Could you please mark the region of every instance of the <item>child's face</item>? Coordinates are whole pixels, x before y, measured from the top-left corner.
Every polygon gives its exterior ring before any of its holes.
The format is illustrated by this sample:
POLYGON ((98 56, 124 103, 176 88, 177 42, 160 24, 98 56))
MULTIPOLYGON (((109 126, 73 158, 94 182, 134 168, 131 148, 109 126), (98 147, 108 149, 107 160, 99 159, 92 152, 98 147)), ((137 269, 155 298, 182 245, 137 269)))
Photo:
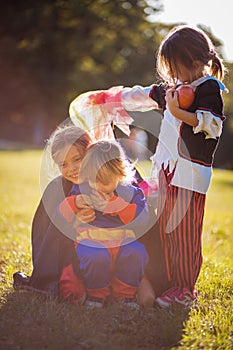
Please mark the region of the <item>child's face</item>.
POLYGON ((59 153, 59 154, 57 158, 57 165, 59 166, 62 176, 68 180, 75 184, 78 184, 79 182, 78 176, 82 160, 83 159, 80 154, 76 147, 74 145, 66 147, 59 153))
POLYGON ((110 198, 114 196, 114 192, 120 181, 120 178, 118 177, 112 177, 111 180, 111 182, 107 184, 104 184, 100 182, 92 183, 90 183, 90 187, 95 188, 100 196, 101 197, 105 200, 109 200, 110 198))
POLYGON ((175 72, 176 72, 176 77, 180 82, 185 83, 190 83, 199 78, 202 76, 202 68, 199 62, 195 61, 191 67, 189 68, 181 64, 177 65, 176 69, 172 70, 175 72))
POLYGON ((189 69, 188 70, 185 66, 181 65, 180 64, 179 69, 177 73, 177 77, 179 81, 180 80, 183 83, 190 83, 192 80, 192 75, 189 69))

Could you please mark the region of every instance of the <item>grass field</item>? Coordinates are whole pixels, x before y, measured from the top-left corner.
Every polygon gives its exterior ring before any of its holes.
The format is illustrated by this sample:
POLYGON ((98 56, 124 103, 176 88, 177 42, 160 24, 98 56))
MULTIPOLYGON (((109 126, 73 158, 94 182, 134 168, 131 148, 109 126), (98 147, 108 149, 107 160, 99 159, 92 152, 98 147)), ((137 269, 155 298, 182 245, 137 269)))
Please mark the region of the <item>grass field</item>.
POLYGON ((15 292, 12 287, 12 274, 18 270, 31 274, 31 260, 30 231, 32 217, 40 197, 39 174, 41 155, 41 151, 24 151, 20 152, 0 152, 0 299, 0 349, 8 350, 56 350, 91 349, 95 350, 180 349, 212 349, 233 350, 233 303, 232 298, 233 278, 233 172, 222 170, 214 170, 213 180, 207 196, 206 214, 204 224, 203 245, 204 261, 203 266, 197 285, 197 289, 199 293, 199 308, 191 311, 187 316, 182 310, 176 309, 165 311, 157 309, 129 311, 114 305, 102 310, 87 310, 83 307, 62 303, 26 293, 15 292))

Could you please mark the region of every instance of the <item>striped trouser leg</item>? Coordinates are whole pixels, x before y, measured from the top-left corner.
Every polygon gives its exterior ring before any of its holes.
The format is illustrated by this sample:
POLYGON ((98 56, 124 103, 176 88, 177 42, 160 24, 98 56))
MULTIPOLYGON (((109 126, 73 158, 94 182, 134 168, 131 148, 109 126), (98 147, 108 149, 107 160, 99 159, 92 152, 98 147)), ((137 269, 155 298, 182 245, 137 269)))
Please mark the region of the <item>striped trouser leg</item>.
POLYGON ((202 263, 202 243, 201 239, 202 233, 205 199, 205 195, 174 186, 170 185, 168 181, 166 181, 166 173, 161 186, 163 190, 163 196, 162 196, 159 204, 160 222, 160 235, 165 256, 168 277, 173 286, 186 287, 192 291, 199 275, 202 263))

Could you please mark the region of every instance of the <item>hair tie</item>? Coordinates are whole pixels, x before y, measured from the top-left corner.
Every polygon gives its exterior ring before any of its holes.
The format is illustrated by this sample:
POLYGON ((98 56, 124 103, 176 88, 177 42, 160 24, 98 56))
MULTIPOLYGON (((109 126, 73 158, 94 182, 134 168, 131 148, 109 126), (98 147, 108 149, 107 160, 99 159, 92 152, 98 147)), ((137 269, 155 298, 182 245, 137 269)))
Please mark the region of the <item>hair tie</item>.
POLYGON ((105 153, 110 151, 112 147, 111 143, 109 142, 100 141, 100 143, 99 141, 101 151, 105 153))
POLYGON ((210 50, 210 56, 213 60, 216 56, 216 52, 214 50, 210 50))

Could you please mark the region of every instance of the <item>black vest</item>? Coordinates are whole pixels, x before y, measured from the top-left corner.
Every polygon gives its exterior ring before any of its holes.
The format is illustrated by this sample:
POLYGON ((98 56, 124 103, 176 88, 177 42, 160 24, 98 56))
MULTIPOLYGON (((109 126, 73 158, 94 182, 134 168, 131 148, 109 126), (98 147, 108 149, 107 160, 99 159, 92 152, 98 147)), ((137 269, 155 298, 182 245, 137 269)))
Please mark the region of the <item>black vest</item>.
MULTIPOLYGON (((213 162, 213 157, 219 141, 219 138, 213 139, 206 139, 205 136, 206 136, 204 132, 199 132, 195 135, 193 131, 193 127, 183 122, 180 128, 180 136, 178 142, 178 151, 181 157, 185 158, 193 162, 201 164, 207 166, 211 166, 213 162)), ((189 107, 188 111, 192 112, 196 112, 197 110, 208 111, 217 117, 221 118, 223 120, 226 118, 223 115, 223 103, 218 82, 214 80, 208 80, 196 87, 194 103, 189 107)))

